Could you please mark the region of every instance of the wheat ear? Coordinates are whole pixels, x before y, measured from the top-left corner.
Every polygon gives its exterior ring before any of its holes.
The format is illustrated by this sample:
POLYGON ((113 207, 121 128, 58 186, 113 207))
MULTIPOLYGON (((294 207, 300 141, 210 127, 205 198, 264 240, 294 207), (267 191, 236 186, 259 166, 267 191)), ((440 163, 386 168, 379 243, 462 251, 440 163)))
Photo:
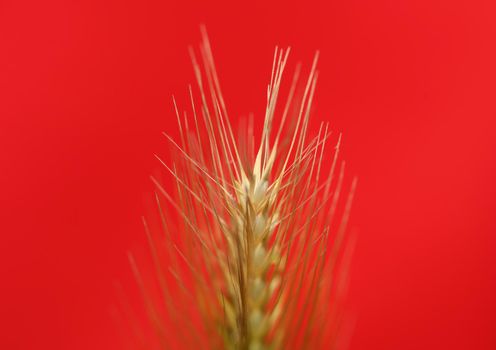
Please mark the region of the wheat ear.
POLYGON ((182 114, 174 101, 180 135, 179 142, 164 134, 173 149, 174 160, 170 163, 156 157, 175 181, 175 194, 171 194, 153 177, 157 190, 157 200, 165 241, 165 246, 152 237, 150 241, 162 295, 163 307, 149 300, 148 311, 163 348, 263 350, 272 349, 330 348, 336 339, 335 324, 340 315, 333 306, 338 263, 356 181, 352 182, 348 197, 343 206, 339 206, 344 180, 344 164, 337 161, 341 136, 337 136, 334 148, 329 150, 325 147, 331 135, 328 124, 322 124, 316 136, 308 139, 309 119, 318 76, 316 55, 300 97, 296 92, 299 85, 300 67, 296 69, 283 107, 277 105, 290 50, 276 48, 270 82, 267 89, 267 104, 260 142, 256 148, 253 119, 243 125, 236 137, 230 123, 206 32, 202 28, 203 40, 200 46, 200 62, 194 51, 190 50, 199 93, 198 102, 190 86, 191 107, 189 116, 182 114), (342 218, 338 223, 334 221, 337 211, 342 218))

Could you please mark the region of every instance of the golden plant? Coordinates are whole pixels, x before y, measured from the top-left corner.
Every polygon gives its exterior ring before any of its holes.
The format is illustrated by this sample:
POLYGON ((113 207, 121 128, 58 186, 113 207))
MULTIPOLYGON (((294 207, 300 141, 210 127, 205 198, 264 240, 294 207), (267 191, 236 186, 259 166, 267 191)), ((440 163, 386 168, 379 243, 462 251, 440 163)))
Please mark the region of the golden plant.
MULTIPOLYGON (((296 67, 281 113, 277 107, 283 75, 290 51, 276 48, 270 82, 267 91, 267 104, 260 142, 257 148, 252 118, 235 137, 222 95, 209 41, 203 28, 200 64, 194 51, 190 50, 201 102, 195 102, 194 92, 190 86, 191 118, 183 117, 174 101, 180 135, 179 142, 164 134, 172 146, 174 159, 171 165, 156 156, 173 179, 175 189, 172 195, 153 177, 157 190, 156 197, 164 236, 160 239, 152 238, 146 221, 145 226, 149 239, 161 293, 159 302, 147 294, 147 311, 159 340, 157 347, 167 349, 234 349, 251 350, 274 349, 314 349, 335 347, 341 314, 336 289, 344 236, 356 183, 353 179, 345 205, 339 205, 344 179, 344 162, 337 162, 341 136, 339 135, 329 157, 326 145, 331 135, 328 123, 322 123, 315 137, 308 139, 309 119, 318 76, 316 55, 301 95, 296 93, 300 75, 300 65, 296 67), (335 224, 336 212, 342 218, 335 224)), ((136 277, 143 284, 140 274, 131 258, 136 277)))

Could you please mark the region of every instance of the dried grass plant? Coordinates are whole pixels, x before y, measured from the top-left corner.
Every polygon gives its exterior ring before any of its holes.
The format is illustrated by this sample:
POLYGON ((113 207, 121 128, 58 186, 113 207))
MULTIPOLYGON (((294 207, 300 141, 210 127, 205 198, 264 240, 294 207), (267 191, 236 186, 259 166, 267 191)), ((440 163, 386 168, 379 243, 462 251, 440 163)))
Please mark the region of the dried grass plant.
POLYGON ((310 115, 318 76, 316 55, 301 93, 297 93, 300 82, 300 66, 296 66, 283 106, 280 102, 281 85, 290 50, 275 48, 271 79, 267 89, 267 103, 261 136, 257 145, 253 119, 243 125, 236 136, 230 122, 206 32, 202 29, 203 38, 198 55, 191 49, 191 54, 198 90, 189 89, 191 101, 189 115, 181 113, 174 100, 180 137, 177 141, 164 133, 173 150, 171 163, 156 157, 174 182, 174 189, 167 191, 160 181, 152 177, 157 189, 156 198, 162 233, 154 236, 144 220, 154 261, 160 294, 159 298, 153 298, 147 289, 134 259, 130 257, 133 268, 145 296, 148 315, 158 340, 156 346, 165 349, 328 349, 336 347, 342 310, 339 306, 339 282, 343 269, 343 244, 356 181, 352 181, 349 189, 344 190, 344 162, 338 162, 341 134, 334 137, 333 147, 328 145, 331 135, 328 123, 322 123, 313 139, 308 136, 310 115))

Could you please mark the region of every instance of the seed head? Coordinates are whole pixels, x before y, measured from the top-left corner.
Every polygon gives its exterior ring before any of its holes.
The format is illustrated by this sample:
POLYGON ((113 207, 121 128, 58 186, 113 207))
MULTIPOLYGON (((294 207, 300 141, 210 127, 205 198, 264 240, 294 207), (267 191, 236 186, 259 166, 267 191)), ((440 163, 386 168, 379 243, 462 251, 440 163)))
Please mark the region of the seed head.
POLYGON ((200 46, 200 62, 192 49, 191 56, 198 87, 197 93, 190 87, 191 106, 188 117, 182 117, 174 100, 180 135, 179 141, 165 135, 173 150, 173 160, 170 164, 157 157, 174 181, 175 188, 170 195, 154 177, 157 188, 157 203, 166 244, 155 238, 149 238, 162 294, 160 303, 148 296, 148 312, 162 348, 195 349, 314 349, 335 347, 340 314, 337 289, 342 244, 356 181, 354 180, 343 208, 339 205, 344 179, 344 163, 337 163, 341 135, 336 136, 334 149, 326 146, 331 136, 327 122, 321 125, 316 137, 308 138, 310 113, 318 76, 316 55, 300 96, 296 95, 300 74, 300 65, 296 68, 283 107, 278 106, 283 74, 286 68, 290 50, 276 48, 270 82, 267 89, 267 103, 260 141, 256 147, 253 119, 235 137, 222 95, 210 45, 203 28, 203 40, 200 46), (334 220, 337 211, 341 217, 341 221, 334 220))

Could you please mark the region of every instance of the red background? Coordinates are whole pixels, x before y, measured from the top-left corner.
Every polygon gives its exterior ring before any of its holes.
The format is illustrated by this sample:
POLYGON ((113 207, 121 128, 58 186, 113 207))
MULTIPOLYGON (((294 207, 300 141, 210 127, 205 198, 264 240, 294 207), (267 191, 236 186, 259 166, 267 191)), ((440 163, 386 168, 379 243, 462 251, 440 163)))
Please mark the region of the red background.
POLYGON ((170 97, 173 92, 185 104, 188 84, 194 80, 186 46, 199 42, 199 23, 207 24, 231 117, 254 112, 258 119, 262 116, 274 45, 293 46, 291 62, 302 61, 309 64, 315 50, 321 49, 320 75, 314 121, 331 120, 333 129, 344 133, 343 154, 350 172, 359 176, 359 186, 351 221, 358 234, 350 288, 350 308, 357 319, 350 349, 496 349, 496 304, 495 155, 496 15, 490 1, 304 1, 299 3, 252 1, 35 1, 31 2, 3 0, 0 6, 0 347, 6 349, 121 349, 109 310, 115 299, 114 281, 120 281, 137 305, 126 250, 145 251, 146 241, 140 221, 153 187, 147 177, 159 167, 152 154, 167 147, 159 132, 177 132, 170 97))

